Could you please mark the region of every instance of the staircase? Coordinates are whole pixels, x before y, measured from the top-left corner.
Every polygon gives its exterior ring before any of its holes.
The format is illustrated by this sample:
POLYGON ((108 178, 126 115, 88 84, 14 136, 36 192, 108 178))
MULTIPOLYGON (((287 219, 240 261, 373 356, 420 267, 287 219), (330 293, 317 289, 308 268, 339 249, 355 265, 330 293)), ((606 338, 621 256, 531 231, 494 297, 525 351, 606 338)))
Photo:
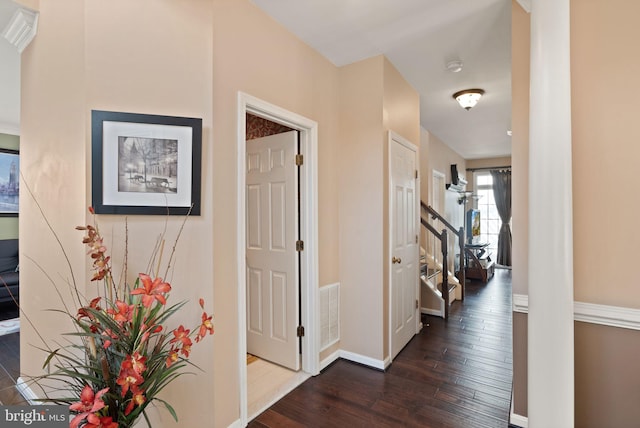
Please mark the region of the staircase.
MULTIPOLYGON (((432 257, 428 258, 422 255, 420 267, 420 279, 422 287, 425 292, 421 294, 421 312, 429 315, 438 316, 445 318, 445 302, 445 298, 442 293, 443 284, 442 265, 434 262, 432 257)), ((459 299, 460 289, 458 280, 449 273, 446 287, 449 293, 447 300, 449 307, 454 300, 459 299)))
POLYGON ((464 257, 461 257, 460 272, 462 283, 449 271, 447 266, 448 238, 447 228, 439 232, 427 221, 430 214, 434 219, 438 218, 441 222, 455 233, 462 244, 461 251, 464 251, 464 231, 461 227, 458 231, 440 215, 431 208, 422 203, 421 216, 421 225, 441 243, 442 263, 438 262, 432 255, 426 254, 425 250, 421 248, 420 268, 421 296, 421 313, 438 316, 448 320, 449 307, 454 300, 464 300, 464 257))

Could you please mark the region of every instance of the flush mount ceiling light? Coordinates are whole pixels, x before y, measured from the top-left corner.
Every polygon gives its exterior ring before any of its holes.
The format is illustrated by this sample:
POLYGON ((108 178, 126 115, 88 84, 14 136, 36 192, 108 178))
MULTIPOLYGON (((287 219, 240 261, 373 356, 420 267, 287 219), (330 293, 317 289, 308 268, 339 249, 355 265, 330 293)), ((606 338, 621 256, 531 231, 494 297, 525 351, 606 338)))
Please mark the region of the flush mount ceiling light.
POLYGON ((484 90, 480 89, 468 89, 457 92, 453 94, 453 98, 457 100, 461 107, 468 110, 475 106, 484 93, 484 90))

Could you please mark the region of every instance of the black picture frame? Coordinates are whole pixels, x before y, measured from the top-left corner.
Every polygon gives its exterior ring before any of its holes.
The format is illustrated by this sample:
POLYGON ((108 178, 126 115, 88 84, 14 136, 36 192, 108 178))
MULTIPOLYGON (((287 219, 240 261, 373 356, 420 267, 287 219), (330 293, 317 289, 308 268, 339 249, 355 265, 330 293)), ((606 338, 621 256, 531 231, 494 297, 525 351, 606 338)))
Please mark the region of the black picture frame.
POLYGON ((20 167, 19 150, 0 148, 0 217, 17 217, 19 214, 19 201, 20 167))
POLYGON ((96 214, 173 215, 200 215, 201 195, 202 119, 197 118, 92 110, 92 204, 96 214))

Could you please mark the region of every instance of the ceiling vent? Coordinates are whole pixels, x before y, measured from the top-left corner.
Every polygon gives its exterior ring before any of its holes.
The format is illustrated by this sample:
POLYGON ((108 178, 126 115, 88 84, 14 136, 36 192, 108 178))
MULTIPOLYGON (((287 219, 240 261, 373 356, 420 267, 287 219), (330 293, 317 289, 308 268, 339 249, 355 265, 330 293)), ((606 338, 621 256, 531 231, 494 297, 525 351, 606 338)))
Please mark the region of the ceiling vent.
POLYGON ((10 43, 16 47, 20 54, 26 48, 36 35, 37 31, 38 18, 39 14, 33 11, 25 9, 17 9, 9 22, 2 32, 2 36, 10 43))

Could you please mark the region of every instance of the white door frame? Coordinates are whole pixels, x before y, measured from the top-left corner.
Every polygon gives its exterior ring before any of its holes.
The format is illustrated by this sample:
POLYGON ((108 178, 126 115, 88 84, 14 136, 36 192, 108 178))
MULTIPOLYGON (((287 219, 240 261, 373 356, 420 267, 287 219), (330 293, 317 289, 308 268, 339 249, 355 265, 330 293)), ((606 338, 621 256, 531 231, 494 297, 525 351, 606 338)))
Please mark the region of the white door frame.
POLYGON ((318 123, 242 92, 238 92, 237 123, 237 206, 238 220, 237 225, 238 297, 238 358, 240 391, 240 412, 241 426, 246 426, 248 422, 248 403, 246 354, 247 350, 246 335, 246 185, 246 114, 250 113, 255 115, 300 131, 300 150, 304 158, 304 166, 301 170, 299 184, 301 192, 300 211, 300 220, 301 239, 305 242, 300 264, 301 294, 301 322, 305 329, 305 335, 302 339, 302 370, 312 375, 319 375, 319 304, 317 296, 319 279, 318 266, 318 192, 317 167, 318 123))
MULTIPOLYGON (((392 161, 391 152, 391 145, 394 141, 414 152, 416 160, 416 171, 420 171, 419 156, 418 147, 395 132, 389 130, 388 135, 388 146, 387 150, 388 162, 388 217, 388 229, 390 234, 392 226, 391 222, 392 216, 391 211, 392 207, 391 200, 393 190, 391 187, 392 183, 391 176, 392 161)), ((391 268, 389 268, 388 275, 388 291, 389 317, 388 315, 389 340, 388 344, 390 361, 393 361, 393 348, 392 344, 393 336, 393 319, 392 315, 393 311, 392 280, 393 273, 391 268)), ((415 211, 416 231, 419 237, 420 231, 420 180, 418 176, 415 181, 415 211)), ((420 305, 417 305, 414 316, 416 320, 415 325, 415 334, 419 334, 421 326, 420 305)), ((420 295, 419 266, 415 277, 415 294, 414 298, 419 302, 420 295)), ((393 244, 389 238, 386 263, 391 263, 391 256, 393 249, 393 244)), ((417 249, 416 261, 419 265, 420 256, 419 243, 417 249)))

